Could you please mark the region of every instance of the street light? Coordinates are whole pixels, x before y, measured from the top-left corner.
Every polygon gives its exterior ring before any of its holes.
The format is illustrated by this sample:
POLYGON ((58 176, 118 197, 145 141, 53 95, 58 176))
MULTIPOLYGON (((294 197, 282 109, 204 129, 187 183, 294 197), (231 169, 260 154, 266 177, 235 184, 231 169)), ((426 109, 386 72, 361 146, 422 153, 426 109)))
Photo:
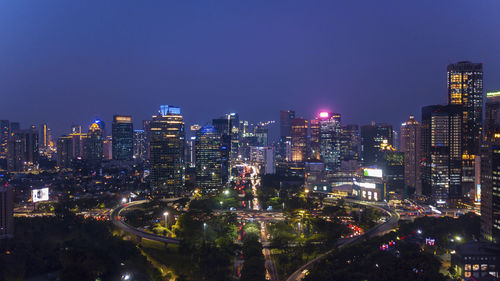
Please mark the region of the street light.
POLYGON ((126 198, 122 198, 122 202, 124 205, 127 201, 127 199, 126 198))
POLYGON ((458 242, 459 240, 460 242, 461 238, 460 236, 456 236, 455 238, 458 242))
POLYGON ((225 190, 224 193, 226 196, 229 195, 229 190, 225 190))
POLYGON ((204 239, 205 241, 206 238, 206 228, 207 224, 205 223, 203 223, 203 231, 204 235, 203 233, 204 239))
POLYGON ((422 234, 422 230, 418 229, 417 232, 418 234, 422 234))
POLYGON ((168 212, 164 212, 163 214, 165 218, 165 228, 168 228, 168 217, 169 213, 168 212))
POLYGON ((220 201, 221 209, 223 206, 223 201, 220 201))

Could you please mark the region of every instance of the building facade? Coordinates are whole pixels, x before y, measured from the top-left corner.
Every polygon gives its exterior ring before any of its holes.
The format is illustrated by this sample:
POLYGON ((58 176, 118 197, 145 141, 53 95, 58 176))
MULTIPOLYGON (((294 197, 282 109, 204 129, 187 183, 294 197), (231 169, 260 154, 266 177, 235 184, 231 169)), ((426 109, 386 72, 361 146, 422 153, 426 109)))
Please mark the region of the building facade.
POLYGON ((208 191, 212 191, 221 188, 223 183, 222 176, 222 172, 223 166, 221 165, 222 159, 222 152, 221 147, 222 145, 221 136, 214 127, 206 126, 198 130, 197 133, 195 142, 196 164, 196 186, 208 191))
POLYGON ((291 127, 290 131, 291 139, 291 162, 304 162, 307 158, 307 143, 308 125, 308 121, 303 118, 295 118, 291 120, 291 127))
POLYGON ((133 147, 134 137, 133 125, 131 116, 114 115, 112 125, 112 156, 113 160, 127 160, 129 161, 133 159, 134 153, 133 147))
POLYGON ((422 126, 421 136, 422 146, 422 191, 423 195, 431 196, 434 201, 439 205, 444 205, 462 197, 461 174, 462 176, 462 147, 461 143, 462 115, 462 107, 455 105, 430 105, 422 108, 422 126))
POLYGON ((151 183, 153 188, 158 188, 169 191, 175 192, 183 187, 184 177, 184 153, 185 133, 183 117, 181 114, 181 108, 168 105, 162 105, 158 114, 153 116, 149 126, 149 140, 151 171, 151 183))
POLYGON ((412 193, 414 191, 418 195, 422 195, 421 166, 421 126, 419 122, 415 120, 414 116, 410 116, 408 120, 401 125, 400 147, 400 151, 404 153, 404 161, 405 165, 404 172, 405 183, 408 190, 412 193))

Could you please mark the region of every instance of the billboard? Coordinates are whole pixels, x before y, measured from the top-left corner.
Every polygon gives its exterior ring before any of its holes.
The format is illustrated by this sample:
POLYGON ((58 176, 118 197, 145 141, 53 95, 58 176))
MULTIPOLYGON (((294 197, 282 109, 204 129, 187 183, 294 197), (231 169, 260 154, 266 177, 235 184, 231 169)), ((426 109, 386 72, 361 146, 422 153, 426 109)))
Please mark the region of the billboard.
POLYGON ((380 169, 368 168, 364 168, 363 171, 363 175, 369 177, 373 177, 382 178, 383 176, 382 170, 380 169))
POLYGON ((42 201, 48 201, 49 199, 49 188, 42 188, 40 189, 33 189, 32 192, 32 202, 34 203, 42 201))

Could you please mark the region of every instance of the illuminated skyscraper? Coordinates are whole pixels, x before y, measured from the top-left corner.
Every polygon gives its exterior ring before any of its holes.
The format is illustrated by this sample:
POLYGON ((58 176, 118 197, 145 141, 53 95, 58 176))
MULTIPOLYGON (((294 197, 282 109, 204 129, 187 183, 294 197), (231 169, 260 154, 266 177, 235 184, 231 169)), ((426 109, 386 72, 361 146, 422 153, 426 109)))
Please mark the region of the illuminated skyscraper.
POLYGON ((393 131, 391 125, 383 124, 377 124, 374 122, 371 123, 373 124, 361 126, 361 160, 365 166, 377 165, 383 158, 383 154, 380 153, 381 144, 385 141, 387 144, 392 146, 393 142, 393 131))
POLYGON ((481 148, 481 155, 480 159, 481 163, 481 184, 479 192, 476 195, 476 201, 481 201, 481 232, 483 237, 487 240, 496 243, 500 243, 500 181, 498 175, 500 175, 500 139, 497 135, 483 144, 481 148))
POLYGON ((485 126, 483 135, 485 140, 492 140, 495 134, 500 134, 500 91, 496 92, 491 92, 487 93, 487 98, 485 108, 485 126))
POLYGON ((291 155, 291 122, 295 117, 295 111, 291 110, 281 110, 280 113, 280 130, 279 149, 276 155, 278 161, 290 161, 291 155))
POLYGON ((320 112, 317 118, 316 118, 319 122, 319 138, 320 158, 325 164, 326 170, 337 170, 340 166, 340 147, 341 127, 340 125, 341 117, 339 113, 320 112))
POLYGON ((134 155, 133 146, 133 125, 131 116, 127 116, 113 115, 112 132, 112 158, 115 160, 132 160, 134 155))
POLYGON ((8 143, 8 169, 12 171, 21 171, 25 168, 29 166, 37 166, 39 159, 39 135, 36 126, 31 126, 31 128, 26 130, 22 130, 18 129, 12 132, 8 143))
POLYGON ((44 147, 50 146, 51 138, 51 133, 50 129, 45 122, 41 126, 41 130, 40 147, 42 148, 46 148, 44 147))
POLYGON ((222 167, 221 163, 222 161, 221 148, 222 144, 221 140, 221 136, 214 127, 205 126, 198 130, 197 133, 195 142, 196 164, 196 181, 197 187, 213 190, 221 187, 223 183, 222 178, 222 167))
POLYGON ((90 168, 97 169, 101 167, 103 156, 104 150, 103 145, 104 139, 102 125, 102 120, 96 119, 90 126, 88 131, 87 136, 85 143, 85 147, 84 156, 90 168))
POLYGON ((422 108, 422 130, 421 134, 422 148, 422 194, 431 196, 438 205, 444 205, 448 203, 454 204, 455 200, 461 198, 462 194, 461 182, 462 162, 461 142, 462 114, 462 107, 457 105, 430 105, 422 108))
POLYGON ((146 135, 144 131, 145 130, 134 130, 134 146, 133 144, 134 152, 134 156, 133 154, 134 159, 141 161, 145 161, 146 159, 147 152, 146 135))
POLYGON ((181 114, 181 109, 178 107, 167 105, 160 106, 160 111, 158 115, 154 115, 149 125, 150 129, 150 135, 149 133, 150 143, 151 179, 152 186, 156 188, 162 188, 174 192, 183 187, 184 181, 184 154, 185 132, 183 117, 181 114))
POLYGON ((417 195, 422 195, 421 168, 421 127, 419 122, 415 120, 414 116, 410 116, 406 122, 402 123, 401 127, 400 150, 404 153, 405 173, 405 184, 410 192, 414 190, 417 195))
POLYGON ((10 124, 9 120, 0 120, 0 159, 6 159, 7 157, 8 142, 10 134, 10 124))
POLYGON ((310 150, 309 158, 313 160, 319 160, 321 159, 320 152, 320 124, 319 119, 312 119, 310 123, 310 146, 309 150, 310 150))
POLYGON ((307 157, 307 143, 308 121, 303 118, 295 118, 291 120, 291 127, 290 131, 291 139, 291 146, 292 162, 304 162, 307 157))
POLYGON ((483 103, 483 70, 482 63, 473 63, 465 61, 448 65, 447 70, 448 103, 454 105, 458 105, 462 106, 462 157, 463 161, 462 166, 462 184, 465 192, 473 188, 475 177, 475 157, 479 152, 479 146, 481 141, 482 127, 483 103))

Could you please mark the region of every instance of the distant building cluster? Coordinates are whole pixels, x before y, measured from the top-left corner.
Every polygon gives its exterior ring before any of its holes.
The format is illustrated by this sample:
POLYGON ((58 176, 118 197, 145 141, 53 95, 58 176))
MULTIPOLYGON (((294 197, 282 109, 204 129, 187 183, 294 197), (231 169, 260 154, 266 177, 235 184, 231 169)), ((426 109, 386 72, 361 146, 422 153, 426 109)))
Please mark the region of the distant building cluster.
POLYGON ((413 115, 396 129, 390 124, 373 122, 363 125, 343 123, 341 113, 320 111, 311 119, 298 116, 294 110, 281 110, 279 117, 279 140, 272 142, 269 137, 269 127, 274 121, 253 124, 240 118, 237 113, 229 113, 213 119, 205 125, 193 125, 186 127, 180 106, 163 105, 149 120, 143 120, 141 129, 134 129, 132 115, 113 115, 110 133, 102 120, 96 119, 87 126, 74 125, 68 133, 53 140, 50 128, 45 124, 22 129, 19 123, 0 119, 0 167, 12 173, 37 171, 55 161, 54 169, 69 171, 88 171, 99 174, 103 164, 112 163, 139 165, 152 190, 171 194, 194 188, 207 192, 215 191, 233 180, 239 165, 250 163, 260 169, 261 174, 274 174, 281 179, 301 181, 308 191, 324 193, 335 196, 354 196, 364 200, 382 201, 412 198, 439 207, 475 209, 482 212, 482 232, 488 240, 498 242, 500 231, 500 99, 500 92, 487 93, 485 107, 483 97, 483 68, 481 63, 459 62, 447 66, 447 104, 422 106, 420 119, 413 115))

